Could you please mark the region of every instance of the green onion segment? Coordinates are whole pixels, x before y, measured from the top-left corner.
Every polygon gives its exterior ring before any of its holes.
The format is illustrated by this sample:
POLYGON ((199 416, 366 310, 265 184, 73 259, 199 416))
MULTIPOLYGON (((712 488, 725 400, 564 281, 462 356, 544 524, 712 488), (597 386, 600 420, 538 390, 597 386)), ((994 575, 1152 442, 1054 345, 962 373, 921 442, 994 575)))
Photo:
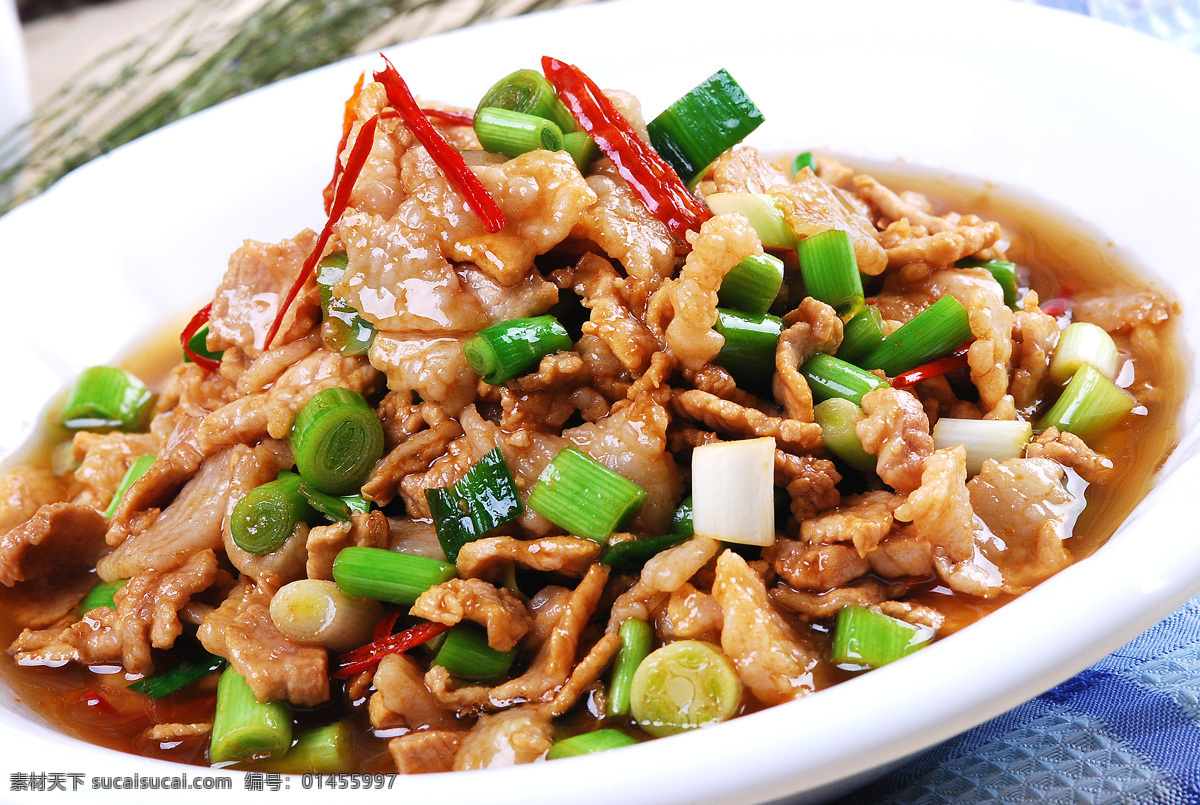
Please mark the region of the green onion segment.
POLYGON ((150 696, 155 699, 161 699, 196 682, 225 665, 225 659, 202 650, 197 649, 186 656, 173 667, 132 683, 128 689, 150 696))
POLYGON ((495 107, 487 107, 478 109, 474 117, 474 130, 479 141, 485 150, 514 158, 528 152, 541 149, 551 151, 565 150, 563 131, 551 121, 541 117, 495 107))
POLYGON ((324 257, 317 266, 316 276, 324 322, 323 339, 328 347, 344 355, 362 355, 367 353, 374 339, 375 331, 372 324, 360 316, 357 310, 347 301, 334 293, 333 286, 341 280, 348 266, 348 258, 345 252, 335 252, 324 257))
POLYGON ((987 269, 1002 288, 1005 305, 1013 309, 1017 308, 1018 279, 1015 264, 1007 261, 993 260, 988 261, 969 259, 957 261, 955 266, 961 268, 974 267, 987 269))
POLYGON ((126 584, 128 580, 120 580, 113 582, 100 582, 90 590, 76 607, 77 614, 81 617, 92 610, 98 608, 116 609, 114 594, 126 584))
POLYGON ((314 516, 314 511, 300 491, 301 477, 287 472, 274 481, 260 485, 243 496, 235 505, 228 522, 233 540, 241 548, 249 553, 260 555, 269 553, 279 548, 293 533, 299 523, 306 522, 314 516))
POLYGON ((833 398, 842 398, 850 401, 857 406, 861 406, 862 396, 871 391, 888 386, 887 382, 867 371, 838 358, 822 353, 816 353, 808 358, 800 368, 800 372, 807 381, 815 401, 821 401, 833 398))
POLYGON ((979 473, 984 462, 990 458, 1000 462, 1024 456, 1026 446, 1032 438, 1032 425, 1024 420, 977 420, 940 417, 932 430, 935 448, 942 449, 959 445, 964 446, 966 453, 966 466, 968 474, 975 475, 979 473))
POLYGON ((868 369, 882 369, 888 377, 894 377, 951 352, 972 337, 968 314, 963 305, 952 296, 943 296, 889 336, 863 359, 862 366, 868 369))
POLYGON ((146 473, 156 460, 154 455, 143 455, 134 460, 128 468, 104 513, 105 518, 112 518, 128 490, 136 480, 146 473))
POLYGON ((804 169, 807 168, 815 172, 817 169, 817 163, 816 159, 811 151, 807 151, 796 154, 791 163, 791 174, 793 178, 804 169))
POLYGON ((798 243, 796 250, 807 294, 812 297, 829 305, 845 320, 857 314, 864 307, 864 293, 854 251, 848 233, 842 230, 828 229, 805 238, 798 243))
POLYGON ((353 761, 353 729, 343 720, 326 725, 310 729, 298 735, 292 747, 281 757, 273 758, 264 767, 274 774, 333 774, 351 772, 353 761))
POLYGON ((714 362, 728 370, 738 382, 750 385, 766 383, 774 373, 776 348, 783 328, 780 318, 768 314, 756 315, 718 308, 718 317, 714 329, 724 337, 725 341, 714 362))
POLYGON ((153 396, 140 379, 121 369, 104 366, 97 366, 84 369, 68 396, 60 419, 67 428, 95 431, 113 430, 134 431, 142 428, 150 410, 153 396))
POLYGON ((563 149, 570 155, 581 172, 586 172, 589 166, 603 155, 593 139, 585 132, 571 132, 563 135, 563 149))
POLYGON ((332 570, 334 580, 342 591, 350 595, 412 606, 420 595, 428 589, 458 576, 455 565, 436 560, 385 549, 353 546, 342 549, 335 558, 332 570))
POLYGON ((348 595, 332 580, 303 578, 286 584, 277 591, 270 601, 269 611, 272 621, 278 630, 289 638, 299 642, 321 644, 336 654, 371 642, 373 631, 383 614, 383 605, 377 600, 348 595))
POLYGON ((552 760, 583 755, 636 744, 638 741, 625 733, 611 728, 597 730, 583 733, 558 741, 552 746, 547 755, 547 760, 552 760))
POLYGON ((227 668, 222 674, 218 683, 216 706, 213 722, 210 762, 214 763, 246 760, 282 754, 291 746, 292 730, 292 719, 287 707, 281 702, 259 703, 243 677, 232 668, 227 668))
POLYGON ((645 490, 576 448, 569 447, 560 451, 541 474, 527 501, 529 508, 571 533, 604 543, 616 528, 645 502, 647 495, 645 490))
POLYGON ((477 105, 476 109, 498 108, 543 118, 552 122, 565 134, 576 131, 577 125, 574 117, 558 97, 553 87, 541 73, 530 69, 521 69, 503 78, 490 88, 477 105))
POLYGON ((315 489, 330 495, 352 495, 357 493, 384 451, 384 435, 381 423, 362 395, 344 388, 328 388, 314 394, 296 416, 289 440, 300 476, 315 489))
POLYGON ((847 606, 840 611, 835 626, 831 657, 835 664, 847 664, 876 668, 894 661, 914 652, 930 642, 933 636, 932 630, 914 625, 866 608, 855 606, 847 606))
POLYGON ((797 236, 787 223, 782 212, 771 195, 746 193, 725 192, 708 194, 704 200, 715 215, 736 212, 747 218, 764 248, 783 249, 795 248, 797 241, 797 236))
POLYGON ((621 647, 618 652, 613 668, 606 707, 606 716, 611 717, 623 717, 629 715, 631 703, 631 693, 634 674, 653 648, 654 630, 647 621, 635 618, 629 618, 623 622, 620 628, 621 647))
POLYGON ((843 329, 843 338, 835 356, 857 366, 862 360, 882 343, 884 337, 882 316, 874 305, 865 305, 860 311, 845 321, 843 329))
POLYGON ((486 382, 493 385, 501 383, 524 372, 535 365, 546 355, 571 348, 572 342, 566 330, 552 315, 508 320, 485 328, 464 344, 463 353, 472 369, 486 382))
POLYGON ((1089 362, 1083 365, 1074 375, 1055 404, 1039 421, 1036 426, 1039 431, 1052 427, 1073 433, 1089 443, 1112 428, 1134 409, 1136 401, 1130 394, 1117 386, 1089 362))
POLYGON ((673 532, 667 534, 608 543, 599 561, 612 567, 616 572, 627 573, 635 573, 651 558, 658 553, 690 538, 691 534, 673 532))
POLYGON ((447 487, 427 489, 426 496, 438 537, 448 561, 456 563, 459 550, 464 544, 477 539, 519 516, 523 509, 513 476, 500 448, 496 447, 479 459, 460 480, 447 487))
POLYGON ((485 628, 476 623, 464 621, 454 626, 447 632, 431 664, 443 667, 453 675, 461 678, 480 681, 499 679, 507 673, 517 653, 516 647, 507 651, 499 651, 489 647, 485 628))
POLYGON ((733 267, 723 278, 718 294, 719 306, 754 315, 766 314, 780 292, 784 275, 784 264, 779 258, 764 253, 746 257, 733 267))
POLYGON ((369 513, 371 505, 362 495, 341 496, 329 495, 319 491, 301 479, 299 486, 299 491, 311 508, 332 522, 339 521, 351 521, 353 513, 369 513))
POLYGON ((633 677, 631 689, 631 712, 636 722, 647 732, 657 737, 675 734, 713 722, 724 721, 735 715, 742 699, 742 684, 730 660, 715 646, 695 639, 670 643, 652 652, 639 666, 633 677))
POLYGON ((1050 379, 1059 384, 1066 383, 1085 364, 1091 364, 1110 381, 1116 378, 1120 362, 1118 349, 1111 335, 1097 325, 1086 322, 1073 322, 1063 329, 1049 365, 1050 379))
POLYGON ((821 428, 823 440, 831 452, 849 466, 863 472, 875 472, 877 465, 877 458, 873 455, 866 453, 856 431, 856 424, 864 415, 862 409, 852 401, 839 397, 832 397, 821 402, 814 406, 814 419, 821 428))

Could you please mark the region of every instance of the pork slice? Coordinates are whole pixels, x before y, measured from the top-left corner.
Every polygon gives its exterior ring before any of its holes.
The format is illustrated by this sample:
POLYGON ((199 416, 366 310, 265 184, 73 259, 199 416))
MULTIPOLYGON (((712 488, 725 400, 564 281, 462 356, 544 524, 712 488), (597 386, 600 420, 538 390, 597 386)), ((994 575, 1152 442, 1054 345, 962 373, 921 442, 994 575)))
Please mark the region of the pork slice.
POLYGON ((0 535, 0 583, 10 587, 15 583, 74 568, 86 568, 94 565, 108 550, 104 537, 109 525, 103 515, 90 506, 61 502, 42 505, 30 519, 0 535))
POLYGON ((1082 293, 1072 301, 1073 320, 1093 323, 1112 334, 1129 332, 1140 326, 1161 324, 1177 311, 1177 306, 1155 291, 1122 288, 1099 290, 1082 293))
POLYGON ((799 591, 780 586, 770 590, 769 594, 773 602, 808 619, 822 619, 835 617, 840 610, 848 606, 871 607, 905 593, 908 588, 906 584, 867 578, 848 586, 841 587, 818 593, 799 591))
POLYGON ((894 525, 893 513, 905 498, 886 491, 876 491, 846 499, 842 505, 818 518, 807 520, 801 523, 801 537, 804 542, 814 544, 852 543, 860 557, 867 557, 891 531, 894 525))
POLYGON ((374 511, 367 513, 353 512, 350 521, 339 521, 326 526, 314 527, 307 531, 305 576, 312 579, 333 580, 332 567, 337 555, 343 548, 354 546, 361 547, 388 548, 390 543, 390 532, 388 520, 381 511, 374 511))
POLYGON ((813 452, 823 445, 820 426, 815 423, 770 416, 754 408, 747 408, 709 393, 693 389, 676 393, 672 399, 672 409, 679 415, 703 424, 726 436, 752 438, 764 436, 774 436, 778 447, 790 452, 813 452))
POLYGON ((490 715, 483 715, 463 740, 454 761, 454 771, 495 768, 533 762, 544 758, 554 742, 554 727, 538 707, 525 706, 490 715))
POLYGON ((458 571, 465 577, 493 579, 511 563, 533 570, 554 573, 581 578, 601 553, 601 546, 593 540, 575 537, 544 537, 528 540, 502 536, 481 538, 468 543, 460 549, 457 562, 458 571))
POLYGON ((920 484, 894 512, 895 519, 901 522, 911 522, 916 533, 932 545, 937 553, 953 563, 962 563, 971 559, 974 552, 975 517, 966 483, 965 447, 959 446, 936 451, 925 461, 920 484))
POLYGON ((0 477, 0 535, 27 521, 44 505, 65 501, 69 493, 67 487, 46 468, 16 468, 0 477))
POLYGON ((626 369, 639 374, 648 367, 651 355, 659 348, 656 339, 632 308, 627 293, 627 281, 619 276, 611 262, 590 252, 583 256, 569 273, 571 286, 583 304, 590 312, 588 321, 584 325, 584 331, 601 339, 626 369))
POLYGON ((763 551, 763 558, 770 562, 771 569, 795 589, 822 592, 845 586, 869 572, 870 564, 851 546, 839 543, 810 546, 797 540, 777 539, 773 545, 763 551))
POLYGON ((400 774, 416 774, 446 772, 454 770, 454 759, 467 733, 447 730, 428 730, 412 733, 391 739, 387 745, 400 774))
POLYGON ((96 583, 96 576, 88 569, 80 568, 73 572, 60 572, 19 583, 13 587, 0 587, 0 604, 10 622, 21 627, 38 630, 52 626, 75 614, 77 606, 96 583))
POLYGON ((792 184, 771 188, 770 193, 780 208, 789 227, 801 238, 830 229, 846 231, 850 237, 860 273, 872 276, 882 273, 888 264, 888 255, 878 241, 878 234, 871 222, 847 202, 843 203, 835 189, 816 176, 808 167, 798 172, 792 184))
POLYGON ((778 185, 785 185, 789 183, 788 177, 780 170, 761 157, 758 151, 752 147, 743 146, 731 149, 722 154, 712 166, 712 176, 717 192, 729 192, 762 194, 778 185))
POLYGON ((856 432, 866 452, 877 456, 877 473, 882 480, 898 492, 907 493, 919 487, 926 459, 933 453, 934 445, 929 430, 928 419, 919 400, 909 392, 890 388, 881 388, 867 393, 862 397, 863 418, 856 424, 856 432))
POLYGON ((842 499, 837 485, 842 479, 832 461, 807 455, 793 457, 795 468, 789 467, 790 475, 786 485, 786 490, 790 498, 789 509, 794 520, 802 523, 822 511, 837 506, 842 499))
POLYGON ((73 476, 83 491, 75 495, 73 502, 92 506, 102 511, 106 509, 132 463, 141 456, 157 454, 159 447, 157 438, 150 434, 129 434, 117 432, 102 435, 84 431, 75 434, 72 444, 73 454, 79 465, 73 476))
POLYGON ((618 633, 608 633, 595 643, 585 656, 575 667, 566 681, 546 707, 546 712, 553 717, 559 717, 573 708, 583 697, 587 691, 598 684, 600 678, 621 648, 621 639, 618 633))
POLYGON ((97 608, 85 614, 83 618, 63 628, 53 628, 37 631, 24 629, 8 650, 18 665, 39 665, 58 667, 69 662, 76 662, 86 666, 120 665, 122 655, 121 639, 116 626, 117 612, 108 608, 97 608))
POLYGON ((659 633, 665 641, 706 638, 719 634, 723 624, 723 613, 719 603, 712 595, 696 588, 690 583, 686 583, 671 593, 665 608, 656 625, 659 633))
POLYGON ((486 627, 489 646, 499 652, 513 649, 531 628, 533 620, 520 599, 507 589, 496 587, 481 579, 453 579, 424 591, 417 599, 410 611, 411 616, 451 626, 465 620, 472 621, 486 627))
POLYGON ((1014 347, 1012 357, 1013 371, 1010 386, 1010 392, 1018 409, 1031 410, 1044 396, 1044 389, 1049 385, 1048 372, 1050 357, 1061 333, 1056 319, 1040 310, 1037 293, 1031 291, 1026 297, 1020 310, 1015 313, 1013 333, 1014 347))
POLYGON ((715 557, 720 548, 720 543, 710 538, 698 536, 660 552, 646 562, 636 582, 618 596, 611 607, 607 629, 611 632, 619 628, 626 619, 635 618, 648 621, 652 619, 652 613, 665 603, 670 594, 681 588, 715 557))
POLYGON ((456 415, 476 398, 478 377, 467 362, 461 349, 470 336, 447 331, 435 333, 407 333, 377 332, 369 353, 371 364, 386 375, 388 388, 393 392, 416 393, 423 400, 438 403, 451 415, 456 415))
POLYGON ((380 662, 374 676, 375 693, 371 697, 369 707, 372 726, 376 729, 386 729, 402 725, 414 731, 427 729, 442 730, 455 729, 459 723, 453 713, 441 705, 425 685, 422 674, 414 661, 404 655, 392 654, 384 657, 380 662))
POLYGON ((772 381, 773 393, 776 400, 784 409, 788 418, 809 422, 814 421, 812 394, 807 382, 800 372, 800 366, 811 356, 818 353, 834 354, 841 343, 843 331, 842 321, 832 307, 811 297, 805 297, 798 308, 788 315, 788 327, 781 335, 776 347, 775 358, 776 372, 772 381))
POLYGON ((416 432, 399 443, 378 462, 362 488, 363 495, 379 505, 386 505, 394 499, 404 478, 424 473, 440 457, 444 454, 448 445, 462 434, 462 429, 458 422, 447 417, 428 429, 416 432))
POLYGON ((148 570, 133 577, 114 597, 117 613, 117 626, 122 648, 122 664, 127 672, 145 674, 153 671, 151 648, 168 649, 183 631, 178 612, 188 604, 192 597, 212 585, 217 575, 217 560, 213 550, 202 550, 193 554, 177 568, 163 572, 148 570))
POLYGON ((1092 483, 1102 480, 1109 476, 1114 469, 1114 462, 1105 456, 1094 451, 1080 438, 1074 434, 1066 431, 1060 431, 1055 427, 1049 427, 1026 446, 1025 458, 1045 458, 1055 461, 1065 467, 1073 469, 1085 480, 1092 483))

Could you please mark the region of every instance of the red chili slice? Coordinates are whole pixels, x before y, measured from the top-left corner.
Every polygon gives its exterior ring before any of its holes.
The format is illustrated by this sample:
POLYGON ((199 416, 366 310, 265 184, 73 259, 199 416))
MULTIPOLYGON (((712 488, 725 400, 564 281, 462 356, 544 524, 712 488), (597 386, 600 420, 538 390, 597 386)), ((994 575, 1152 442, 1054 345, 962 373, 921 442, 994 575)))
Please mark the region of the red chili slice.
POLYGON ((339 178, 343 170, 341 155, 348 141, 356 115, 355 108, 359 99, 365 79, 365 72, 360 74, 352 93, 344 104, 343 131, 335 156, 335 166, 332 178, 323 192, 326 214, 330 212, 339 178))
POLYGON ((94 690, 87 690, 84 695, 84 704, 88 707, 94 707, 98 710, 108 715, 120 715, 119 711, 102 696, 94 690))
POLYGON ((1055 297, 1041 303, 1040 307, 1043 313, 1056 318, 1065 314, 1071 308, 1071 299, 1064 297, 1055 297))
POLYGON ((435 118, 454 125, 469 126, 473 126, 474 118, 471 114, 449 110, 430 108, 421 108, 423 114, 430 118, 435 118))
POLYGON ((376 626, 373 635, 373 640, 378 641, 391 636, 401 612, 399 607, 392 607, 380 620, 376 626))
POLYGON ((968 366, 968 357, 970 342, 957 348, 954 352, 899 375, 890 381, 893 388, 908 388, 918 383, 968 366))
POLYGON ((591 135, 603 153, 611 159, 647 210, 665 224, 674 236, 683 240, 687 231, 698 230, 703 222, 712 216, 711 211, 691 193, 673 169, 643 140, 592 80, 576 66, 548 56, 542 56, 543 71, 547 79, 555 88, 559 97, 586 132, 591 135))
POLYGON ((426 622, 380 640, 371 643, 338 656, 336 660, 338 667, 333 676, 340 679, 350 678, 376 665, 387 655, 402 653, 427 641, 449 629, 448 625, 438 623, 426 622))
POLYGON ((385 69, 374 72, 374 79, 383 84, 390 104, 398 111, 402 119, 416 138, 425 148, 489 233, 499 232, 504 226, 505 220, 503 213, 496 202, 473 171, 469 168, 459 152, 442 137, 419 106, 405 82, 391 62, 384 57, 385 69))
POLYGON ((209 320, 211 316, 212 304, 211 302, 194 315, 181 333, 180 339, 185 355, 197 365, 208 371, 217 371, 221 365, 218 361, 195 353, 190 346, 190 341, 209 320))

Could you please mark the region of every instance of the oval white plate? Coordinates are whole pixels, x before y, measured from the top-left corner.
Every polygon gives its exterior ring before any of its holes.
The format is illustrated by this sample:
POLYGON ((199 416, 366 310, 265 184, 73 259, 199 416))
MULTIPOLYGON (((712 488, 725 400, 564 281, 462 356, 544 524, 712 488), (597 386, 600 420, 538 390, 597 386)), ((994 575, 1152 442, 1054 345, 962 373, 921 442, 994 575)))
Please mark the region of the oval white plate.
MULTIPOLYGON (((902 159, 1039 197, 1100 232, 1177 296, 1188 311, 1200 310, 1200 273, 1193 269, 1194 212, 1184 189, 1200 185, 1200 99, 1177 88, 1200 85, 1200 59, 1093 20, 1014 3, 945 0, 824 2, 636 0, 528 17, 413 43, 390 54, 419 95, 471 106, 494 79, 547 53, 578 63, 604 85, 634 91, 652 114, 719 67, 728 67, 766 112, 767 123, 751 140, 764 149, 824 148, 875 160, 902 159)), ((801 802, 830 796, 886 765, 1006 710, 1080 670, 1164 616, 1200 585, 1200 552, 1187 523, 1196 483, 1200 399, 1192 394, 1185 413, 1186 434, 1153 493, 1104 549, 972 627, 901 662, 803 700, 704 730, 598 756, 502 770, 401 779, 383 797, 424 803, 635 802, 672 803, 759 802, 791 795, 801 802)), ((359 59, 275 85, 176 124, 78 170, 49 192, 0 221, 7 307, 0 325, 10 386, 0 405, 0 455, 8 455, 27 435, 47 399, 86 365, 109 361, 158 328, 195 310, 210 296, 230 254, 244 238, 273 241, 322 224, 320 192, 330 173, 344 96, 369 60, 359 59)), ((158 775, 201 771, 109 752, 62 737, 34 721, 20 704, 5 701, 0 733, 9 770, 158 775)), ((89 791, 96 799, 160 802, 161 794, 89 791)), ((291 780, 289 796, 330 797, 291 780)), ((1183 333, 1191 350, 1198 344, 1195 318, 1188 318, 1183 333)))

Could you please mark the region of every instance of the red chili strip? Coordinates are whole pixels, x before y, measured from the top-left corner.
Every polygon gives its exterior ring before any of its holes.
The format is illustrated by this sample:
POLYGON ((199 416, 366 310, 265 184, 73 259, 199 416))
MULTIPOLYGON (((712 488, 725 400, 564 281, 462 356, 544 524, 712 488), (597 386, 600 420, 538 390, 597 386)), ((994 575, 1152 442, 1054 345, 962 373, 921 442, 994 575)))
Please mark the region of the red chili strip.
POLYGON ((474 118, 472 114, 443 109, 431 108, 422 108, 421 112, 429 118, 435 118, 453 125, 468 126, 473 126, 474 118))
POLYGON ((327 221, 314 247, 297 278, 283 302, 265 340, 264 349, 269 348, 290 306, 307 280, 311 277, 335 226, 346 209, 352 189, 370 153, 379 119, 390 117, 387 112, 374 115, 361 127, 350 154, 330 208, 327 221))
POLYGON ((219 361, 200 355, 193 351, 190 346, 190 341, 210 319, 212 308, 211 302, 194 315, 181 333, 180 339, 185 355, 196 364, 207 371, 217 371, 220 366, 219 361))
POLYGON ((497 203, 477 176, 467 165, 460 153, 442 137, 419 106, 405 82, 391 62, 383 57, 386 64, 384 70, 374 72, 374 79, 384 85, 389 102, 400 114, 401 118, 416 138, 424 147, 489 233, 499 232, 504 226, 505 218, 497 203))
POLYGON ((1040 307, 1043 313, 1056 318, 1065 314, 1070 308, 1071 304, 1071 300, 1065 297, 1055 297, 1041 303, 1040 307))
POLYGON ((100 711, 108 715, 120 715, 119 711, 95 690, 88 690, 84 695, 84 702, 87 707, 94 707, 100 711))
POLYGON ((338 667, 333 676, 340 679, 347 679, 375 666, 387 655, 402 653, 423 643, 449 629, 448 625, 438 623, 426 622, 385 638, 345 653, 336 658, 338 667))
POLYGON ((580 125, 595 141, 602 152, 611 159, 647 210, 666 225, 673 235, 683 241, 687 231, 698 230, 703 222, 712 216, 711 211, 691 193, 673 169, 643 140, 592 80, 576 66, 548 56, 542 56, 542 65, 545 76, 580 125))
POLYGON ((968 351, 971 342, 964 344, 948 355, 934 360, 897 376, 890 381, 893 388, 908 388, 918 383, 968 366, 968 351))
POLYGON ((374 631, 373 636, 373 641, 379 641, 392 635, 395 626, 401 613, 400 607, 392 607, 380 620, 377 624, 374 631))
POLYGON ((343 122, 343 133, 338 145, 335 155, 335 164, 333 176, 323 192, 326 214, 330 212, 339 178, 343 170, 341 155, 347 144, 356 116, 356 108, 365 79, 365 72, 360 74, 352 93, 345 103, 343 122))

